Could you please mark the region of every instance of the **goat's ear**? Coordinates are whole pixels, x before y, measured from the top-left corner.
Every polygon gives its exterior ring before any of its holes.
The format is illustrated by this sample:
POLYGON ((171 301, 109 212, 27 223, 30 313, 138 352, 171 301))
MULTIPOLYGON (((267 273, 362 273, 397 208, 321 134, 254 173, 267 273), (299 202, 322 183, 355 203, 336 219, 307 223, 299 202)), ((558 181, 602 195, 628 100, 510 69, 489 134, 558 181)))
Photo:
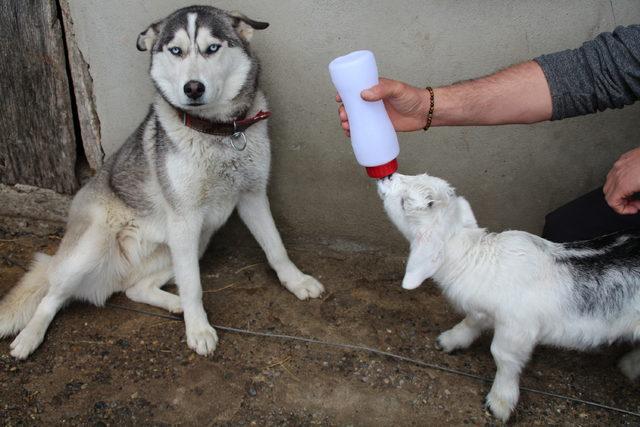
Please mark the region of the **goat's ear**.
POLYGON ((477 227, 477 221, 468 201, 464 198, 458 195, 457 199, 458 209, 458 215, 460 219, 463 226, 466 227, 477 227))
POLYGON ((261 30, 265 29, 270 25, 267 22, 255 21, 249 18, 243 14, 237 11, 233 11, 229 13, 233 20, 233 26, 236 31, 241 38, 248 42, 252 39, 253 35, 254 29, 261 30))
POLYGON ((433 276, 441 266, 444 260, 444 240, 441 235, 432 229, 427 233, 419 233, 411 243, 411 251, 407 263, 405 275, 401 286, 405 289, 414 289, 421 285, 425 280, 433 276))
POLYGON ((159 21, 152 24, 146 29, 138 35, 136 46, 139 51, 145 51, 150 50, 153 46, 161 30, 164 21, 159 21))

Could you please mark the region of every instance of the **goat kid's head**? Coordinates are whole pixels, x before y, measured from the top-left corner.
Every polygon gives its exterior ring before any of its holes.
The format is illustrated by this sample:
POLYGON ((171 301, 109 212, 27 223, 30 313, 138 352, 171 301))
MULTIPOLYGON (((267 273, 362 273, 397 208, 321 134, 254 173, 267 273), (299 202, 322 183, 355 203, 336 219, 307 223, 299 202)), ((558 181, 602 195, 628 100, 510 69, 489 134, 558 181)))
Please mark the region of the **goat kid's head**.
POLYGON ((478 227, 469 203, 463 197, 455 195, 455 191, 445 180, 425 174, 409 176, 396 173, 389 177, 378 181, 378 193, 383 200, 385 209, 390 219, 409 241, 411 245, 411 249, 402 286, 406 289, 414 289, 421 285, 424 280, 433 276, 444 262, 444 251, 447 240, 463 227, 478 227))

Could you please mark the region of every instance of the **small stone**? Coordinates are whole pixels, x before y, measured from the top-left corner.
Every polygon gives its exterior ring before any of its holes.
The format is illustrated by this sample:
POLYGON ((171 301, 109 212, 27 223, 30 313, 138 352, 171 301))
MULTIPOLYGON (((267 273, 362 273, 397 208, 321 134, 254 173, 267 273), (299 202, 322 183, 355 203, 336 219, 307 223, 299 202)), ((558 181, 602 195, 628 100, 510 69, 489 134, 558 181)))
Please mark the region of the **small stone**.
POLYGON ((99 410, 103 410, 107 408, 107 403, 103 401, 99 401, 94 404, 94 409, 99 410))
POLYGON ((255 388, 252 385, 248 390, 248 394, 252 397, 253 397, 257 396, 257 392, 255 388))

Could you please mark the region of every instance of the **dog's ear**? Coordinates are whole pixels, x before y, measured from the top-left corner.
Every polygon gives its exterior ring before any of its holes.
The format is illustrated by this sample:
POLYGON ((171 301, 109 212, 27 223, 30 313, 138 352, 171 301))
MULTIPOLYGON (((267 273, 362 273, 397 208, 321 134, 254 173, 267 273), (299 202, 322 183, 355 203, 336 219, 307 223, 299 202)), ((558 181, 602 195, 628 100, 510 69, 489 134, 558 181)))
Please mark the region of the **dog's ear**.
POLYGON ((136 46, 139 51, 146 51, 151 49, 156 41, 158 36, 162 29, 163 21, 159 21, 152 24, 146 29, 138 35, 136 46))
POLYGON ((436 224, 435 227, 431 228, 426 232, 417 234, 411 243, 411 251, 407 263, 405 275, 401 286, 405 289, 414 289, 421 285, 425 280, 433 276, 441 266, 444 260, 444 239, 436 224))
POLYGON ((270 24, 266 22, 255 21, 249 18, 243 14, 237 11, 233 11, 229 13, 233 20, 233 26, 236 31, 241 38, 248 42, 250 41, 253 35, 253 29, 261 30, 266 29, 270 24))

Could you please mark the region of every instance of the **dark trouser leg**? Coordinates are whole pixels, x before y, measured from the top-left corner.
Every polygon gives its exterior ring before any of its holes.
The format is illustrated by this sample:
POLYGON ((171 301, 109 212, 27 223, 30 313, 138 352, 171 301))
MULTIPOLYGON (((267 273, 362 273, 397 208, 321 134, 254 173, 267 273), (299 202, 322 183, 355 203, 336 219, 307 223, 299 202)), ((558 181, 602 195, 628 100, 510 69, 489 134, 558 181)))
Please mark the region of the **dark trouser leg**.
POLYGON ((606 234, 631 228, 640 228, 640 214, 628 215, 620 215, 608 206, 601 187, 586 194, 547 214, 542 237, 555 242, 566 242, 591 239, 606 234))

